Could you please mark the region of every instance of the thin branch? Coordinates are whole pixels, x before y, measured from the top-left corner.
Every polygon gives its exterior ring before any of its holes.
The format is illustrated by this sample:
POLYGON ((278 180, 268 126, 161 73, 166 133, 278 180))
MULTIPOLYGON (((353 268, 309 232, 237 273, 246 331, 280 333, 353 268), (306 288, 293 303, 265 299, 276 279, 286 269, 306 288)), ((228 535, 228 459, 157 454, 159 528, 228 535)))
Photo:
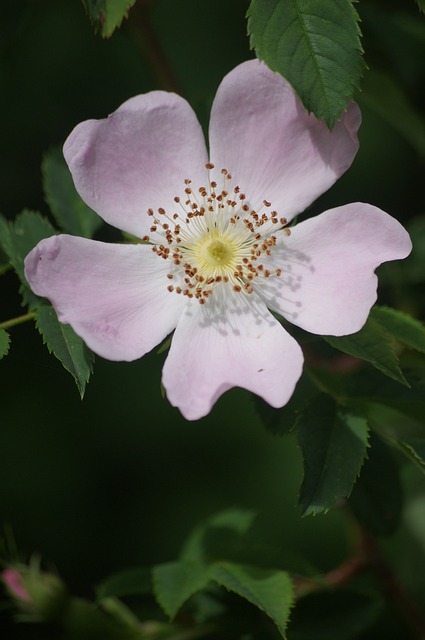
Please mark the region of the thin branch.
POLYGON ((317 590, 327 587, 342 587, 361 571, 368 570, 374 572, 381 583, 382 589, 390 603, 396 607, 405 621, 419 640, 425 640, 425 618, 423 613, 400 584, 396 576, 381 552, 377 542, 368 531, 361 529, 360 533, 361 537, 356 550, 353 555, 331 571, 316 579, 312 579, 297 577, 293 578, 295 594, 297 599, 317 590))
POLYGON ((34 319, 36 316, 36 312, 31 312, 8 320, 0 323, 0 329, 8 329, 34 319))
POLYGON ((341 587, 348 583, 354 576, 367 567, 367 561, 362 551, 360 551, 346 560, 334 569, 317 579, 294 578, 294 584, 295 596, 297 599, 306 595, 309 593, 325 587, 341 587))
POLYGON ((159 86, 166 91, 172 91, 181 95, 183 94, 182 89, 166 56, 159 39, 151 23, 149 5, 152 3, 148 0, 143 0, 136 3, 132 10, 131 20, 128 24, 128 29, 150 65, 157 79, 159 86))

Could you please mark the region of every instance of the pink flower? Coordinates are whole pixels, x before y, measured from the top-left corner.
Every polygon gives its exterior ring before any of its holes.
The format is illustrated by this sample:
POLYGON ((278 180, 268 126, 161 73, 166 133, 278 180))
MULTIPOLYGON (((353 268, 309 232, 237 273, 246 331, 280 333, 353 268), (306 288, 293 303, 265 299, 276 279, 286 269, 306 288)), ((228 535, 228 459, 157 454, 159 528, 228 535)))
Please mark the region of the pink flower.
POLYGON ((76 126, 64 145, 64 153, 79 194, 105 221, 145 241, 135 245, 103 243, 62 234, 41 241, 26 258, 26 276, 34 292, 51 300, 61 322, 70 324, 94 352, 110 360, 134 360, 146 354, 175 329, 163 372, 163 383, 169 400, 189 420, 205 416, 224 392, 237 385, 258 394, 274 407, 282 407, 289 399, 302 372, 303 356, 300 347, 268 309, 310 332, 338 336, 357 332, 363 326, 377 295, 376 266, 386 261, 405 258, 412 248, 408 234, 397 221, 373 205, 358 203, 342 206, 288 228, 286 224, 331 186, 351 164, 358 149, 357 133, 361 112, 353 102, 332 131, 305 110, 288 82, 255 59, 236 67, 220 84, 211 112, 208 155, 200 125, 188 103, 177 95, 156 91, 130 99, 105 120, 88 120, 76 126))

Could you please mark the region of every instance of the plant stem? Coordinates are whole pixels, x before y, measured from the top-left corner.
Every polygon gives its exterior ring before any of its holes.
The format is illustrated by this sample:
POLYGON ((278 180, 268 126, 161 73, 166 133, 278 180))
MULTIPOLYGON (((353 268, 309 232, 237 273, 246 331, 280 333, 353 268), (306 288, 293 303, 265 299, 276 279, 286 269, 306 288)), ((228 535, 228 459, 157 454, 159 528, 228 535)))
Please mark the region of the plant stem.
POLYGON ((340 587, 346 584, 354 576, 362 570, 364 570, 367 566, 366 560, 362 551, 360 551, 343 562, 334 569, 320 577, 316 580, 312 579, 299 578, 294 580, 295 588, 295 595, 297 599, 311 592, 324 587, 340 587))
POLYGON ((150 5, 153 3, 149 0, 141 0, 135 4, 132 10, 132 19, 129 23, 128 27, 133 36, 135 41, 150 65, 155 76, 161 88, 167 91, 171 91, 183 95, 182 89, 174 74, 174 72, 168 61, 164 51, 150 20, 150 5))
POLYGON ((29 312, 21 316, 16 317, 0 323, 0 329, 8 329, 31 320, 35 319, 36 316, 36 312, 29 312))
POLYGON ((374 572, 381 584, 388 601, 397 608, 405 621, 419 640, 425 640, 425 618, 422 612, 406 591, 402 587, 392 569, 384 557, 374 537, 367 531, 362 528, 359 531, 361 538, 354 554, 331 571, 317 579, 299 578, 294 578, 295 595, 297 599, 324 587, 340 587, 345 585, 357 574, 361 571, 368 570, 374 572))

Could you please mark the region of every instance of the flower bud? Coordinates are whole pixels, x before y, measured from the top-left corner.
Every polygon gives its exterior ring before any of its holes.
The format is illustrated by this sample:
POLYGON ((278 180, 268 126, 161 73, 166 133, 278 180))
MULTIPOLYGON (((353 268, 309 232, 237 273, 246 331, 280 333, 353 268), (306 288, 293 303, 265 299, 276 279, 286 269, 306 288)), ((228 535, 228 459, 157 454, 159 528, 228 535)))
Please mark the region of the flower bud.
POLYGON ((56 619, 67 602, 67 597, 66 588, 58 576, 50 573, 40 571, 38 567, 30 566, 31 567, 22 566, 20 567, 9 567, 2 572, 1 577, 8 593, 23 612, 30 614, 38 619, 47 621, 56 619))

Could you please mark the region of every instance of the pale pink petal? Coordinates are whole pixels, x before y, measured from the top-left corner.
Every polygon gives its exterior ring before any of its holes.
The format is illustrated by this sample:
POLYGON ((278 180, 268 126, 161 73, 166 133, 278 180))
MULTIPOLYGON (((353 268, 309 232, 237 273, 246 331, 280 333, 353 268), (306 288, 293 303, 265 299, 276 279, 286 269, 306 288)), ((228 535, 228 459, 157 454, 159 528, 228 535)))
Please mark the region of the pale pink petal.
POLYGON ((301 212, 334 183, 352 163, 358 149, 357 132, 361 119, 360 112, 356 104, 351 103, 331 132, 323 121, 319 121, 305 110, 289 83, 258 60, 251 60, 238 66, 225 77, 219 88, 212 108, 210 126, 210 157, 218 172, 223 168, 228 169, 236 182, 246 194, 252 207, 258 208, 264 200, 268 200, 280 215, 290 219, 296 214, 301 212))
POLYGON ((129 99, 107 119, 86 121, 76 126, 66 141, 64 147, 64 155, 71 171, 76 188, 84 201, 110 224, 140 237, 148 233, 151 222, 146 213, 149 208, 156 210, 161 207, 168 211, 176 206, 173 200, 175 196, 184 196, 184 179, 191 179, 200 186, 206 183, 205 164, 208 160, 203 133, 195 114, 189 104, 177 95, 160 91, 156 91, 129 99))
POLYGON ((154 254, 149 245, 121 245, 99 242, 66 235, 59 235, 41 241, 25 259, 25 275, 32 289, 37 295, 48 298, 52 303, 62 323, 69 323, 94 352, 111 360, 134 360, 149 351, 167 336, 175 328, 185 302, 175 294, 167 291, 168 280, 166 276, 169 264, 154 254))
POLYGON ((229 290, 221 301, 217 290, 203 307, 196 300, 188 306, 180 320, 175 332, 168 357, 163 368, 163 382, 170 403, 178 408, 187 419, 194 420, 206 415, 220 396, 229 389, 236 386, 251 390, 275 407, 283 406, 289 399, 302 372, 303 358, 300 347, 267 310, 264 304, 254 295, 247 298, 242 294, 237 294, 229 290))
POLYGON ((397 220, 371 204, 354 203, 330 210, 295 226, 289 238, 282 235, 267 266, 279 266, 283 271, 281 277, 270 278, 267 286, 261 287, 268 307, 281 314, 295 324, 310 332, 326 335, 345 335, 357 332, 365 323, 370 310, 377 298, 377 277, 373 271, 381 264, 388 261, 402 259, 409 255, 412 246, 409 235, 397 220))

